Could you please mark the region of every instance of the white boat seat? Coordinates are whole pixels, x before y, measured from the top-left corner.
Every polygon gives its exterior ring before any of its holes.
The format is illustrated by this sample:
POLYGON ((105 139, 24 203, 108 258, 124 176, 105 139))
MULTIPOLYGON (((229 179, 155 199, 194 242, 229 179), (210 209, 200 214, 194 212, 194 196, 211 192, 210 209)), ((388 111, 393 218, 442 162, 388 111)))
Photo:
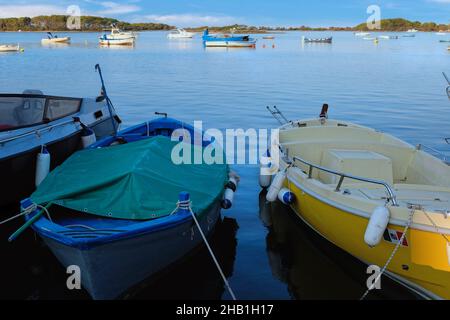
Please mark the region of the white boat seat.
MULTIPOLYGON (((393 169, 391 159, 375 152, 367 150, 354 150, 334 149, 324 150, 323 158, 321 164, 322 166, 338 172, 342 172, 351 175, 372 179, 381 180, 392 185, 393 183, 393 169)), ((339 181, 340 176, 323 171, 319 171, 319 179, 326 184, 335 184, 339 181)), ((346 178, 344 184, 360 183, 360 181, 346 178)))

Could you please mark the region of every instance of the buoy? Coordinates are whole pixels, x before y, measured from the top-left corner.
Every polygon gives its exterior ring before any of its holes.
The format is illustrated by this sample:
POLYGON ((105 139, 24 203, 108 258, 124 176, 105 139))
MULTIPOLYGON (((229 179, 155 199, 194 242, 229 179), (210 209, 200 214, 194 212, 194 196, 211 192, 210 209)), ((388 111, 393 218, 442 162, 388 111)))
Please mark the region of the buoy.
POLYGON ((374 208, 365 232, 364 239, 365 242, 368 246, 373 247, 379 244, 381 240, 389 222, 390 214, 388 208, 381 206, 374 208))
POLYGON ((46 146, 42 146, 40 153, 38 153, 37 157, 36 168, 35 183, 36 187, 39 186, 48 174, 50 170, 50 165, 51 157, 48 151, 45 147, 46 146))
POLYGON ((268 190, 266 197, 267 201, 272 202, 276 200, 279 192, 281 188, 286 177, 286 173, 283 169, 283 171, 278 172, 275 176, 268 190))
POLYGON ((81 135, 82 144, 83 148, 86 148, 92 144, 96 142, 96 137, 94 131, 91 129, 86 127, 82 130, 81 135))
POLYGON ((266 45, 264 44, 261 46, 264 48, 266 48, 266 45))
POLYGON ((267 150, 266 154, 262 155, 260 159, 260 168, 259 183, 262 188, 266 188, 270 186, 271 181, 272 177, 269 170, 271 166, 271 159, 269 150, 268 152, 267 150))
POLYGON ((275 44, 274 45, 273 43, 272 48, 275 48, 275 44))
POLYGON ((236 192, 239 180, 239 178, 236 174, 232 173, 230 173, 230 175, 229 180, 225 186, 225 190, 223 198, 221 205, 223 209, 228 209, 232 207, 234 197, 234 193, 236 192))
POLYGON ((279 192, 278 194, 278 198, 283 204, 288 205, 292 204, 294 202, 295 198, 295 196, 290 190, 286 188, 282 188, 279 192))

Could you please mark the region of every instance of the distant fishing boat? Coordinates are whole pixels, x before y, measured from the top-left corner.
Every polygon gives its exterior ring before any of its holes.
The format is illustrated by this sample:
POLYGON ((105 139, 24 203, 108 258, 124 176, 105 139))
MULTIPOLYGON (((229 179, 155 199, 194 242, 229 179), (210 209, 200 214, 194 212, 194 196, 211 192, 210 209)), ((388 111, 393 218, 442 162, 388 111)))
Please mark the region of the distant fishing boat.
POLYGON ((384 39, 392 40, 393 39, 399 39, 399 37, 395 35, 382 35, 380 36, 379 37, 379 38, 384 39))
POLYGON ((360 37, 365 37, 370 35, 370 33, 368 32, 358 32, 354 33, 355 36, 360 37))
POLYGON ((263 36, 262 38, 266 40, 270 40, 275 39, 275 36, 263 36))
POLYGON ((97 142, 87 149, 76 153, 49 175, 30 198, 22 202, 22 208, 35 205, 44 207, 48 214, 42 215, 39 207, 27 216, 26 220, 49 247, 65 268, 71 265, 79 266, 82 271, 81 284, 94 299, 112 299, 118 297, 126 290, 169 266, 190 252, 202 243, 202 232, 208 238, 219 219, 221 206, 228 209, 228 203, 237 186, 237 177, 230 173, 227 164, 174 164, 172 157, 173 150, 181 142, 170 140, 174 130, 184 130, 183 136, 190 135, 192 139, 181 143, 194 152, 203 152, 212 142, 195 143, 194 135, 203 133, 194 130, 192 126, 174 119, 163 117, 123 130, 116 135, 97 142))
POLYGON ((419 31, 415 29, 410 29, 405 32, 412 33, 416 33, 419 31))
POLYGON ((109 46, 113 46, 117 45, 122 46, 131 46, 135 44, 135 41, 137 37, 135 33, 131 32, 125 32, 121 30, 114 25, 112 25, 110 34, 104 33, 100 38, 99 36, 99 41, 100 45, 109 46))
POLYGON ((450 43, 450 40, 439 40, 440 43, 450 43))
POLYGON ((24 51, 20 46, 19 44, 15 45, 7 44, 2 44, 4 45, 0 45, 0 53, 3 52, 22 52, 24 51))
POLYGON ((223 35, 210 35, 208 28, 204 32, 202 39, 205 47, 245 47, 256 48, 256 39, 251 38, 247 35, 242 36, 228 35, 227 34, 223 35))
POLYGON ((47 32, 47 34, 48 38, 45 38, 41 40, 41 43, 44 44, 65 43, 69 43, 71 39, 70 37, 58 37, 57 35, 53 35, 51 32, 47 32))
POLYGON ((403 37, 407 37, 412 38, 417 36, 414 34, 405 34, 401 36, 403 37))
POLYGON ((44 95, 40 90, 27 90, 20 94, 0 94, 0 169, 3 181, 8 181, 7 185, 3 183, 0 188, 1 195, 0 206, 16 203, 31 193, 42 180, 45 173, 59 165, 74 152, 96 139, 112 134, 121 121, 114 111, 102 97, 96 99, 84 98, 74 98, 44 95))
POLYGON ((188 32, 183 29, 177 29, 175 30, 170 32, 167 36, 168 39, 186 39, 193 38, 195 34, 196 33, 188 32))
POLYGON ((363 37, 363 40, 372 41, 378 40, 378 38, 376 37, 363 37))
POLYGON ((441 31, 436 33, 435 34, 439 36, 444 36, 448 34, 449 33, 441 31))
POLYGON ((327 43, 331 44, 332 42, 332 37, 324 38, 310 38, 303 36, 302 38, 302 42, 305 43, 327 43))

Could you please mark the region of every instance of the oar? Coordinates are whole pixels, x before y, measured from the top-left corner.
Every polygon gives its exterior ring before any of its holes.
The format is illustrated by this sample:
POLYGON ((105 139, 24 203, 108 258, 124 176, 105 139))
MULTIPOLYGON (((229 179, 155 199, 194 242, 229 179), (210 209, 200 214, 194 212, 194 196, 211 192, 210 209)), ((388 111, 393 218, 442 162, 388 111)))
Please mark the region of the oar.
POLYGON ((11 242, 15 240, 29 227, 41 217, 45 210, 46 211, 52 204, 50 201, 44 208, 46 209, 41 209, 41 211, 34 216, 23 225, 8 238, 8 241, 11 242))

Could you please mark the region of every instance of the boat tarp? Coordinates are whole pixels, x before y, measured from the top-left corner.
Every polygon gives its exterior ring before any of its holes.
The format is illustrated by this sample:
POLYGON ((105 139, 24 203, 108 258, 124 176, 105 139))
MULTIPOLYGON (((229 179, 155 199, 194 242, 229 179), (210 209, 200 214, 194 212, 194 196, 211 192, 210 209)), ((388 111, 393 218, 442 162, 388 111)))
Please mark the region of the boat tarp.
MULTIPOLYGON (((171 158, 172 151, 176 144, 184 142, 171 141, 168 137, 157 136, 152 138, 130 143, 102 148, 83 150, 75 153, 62 164, 51 172, 31 196, 32 202, 42 205, 50 202, 70 209, 101 216, 124 219, 146 220, 168 215, 172 213, 176 207, 179 193, 185 191, 190 193, 192 208, 197 214, 201 214, 222 196, 225 185, 228 179, 228 164, 175 164, 171 158)), ((192 159, 195 151, 204 151, 196 149, 203 147, 189 144, 186 148, 191 148, 192 159)))

